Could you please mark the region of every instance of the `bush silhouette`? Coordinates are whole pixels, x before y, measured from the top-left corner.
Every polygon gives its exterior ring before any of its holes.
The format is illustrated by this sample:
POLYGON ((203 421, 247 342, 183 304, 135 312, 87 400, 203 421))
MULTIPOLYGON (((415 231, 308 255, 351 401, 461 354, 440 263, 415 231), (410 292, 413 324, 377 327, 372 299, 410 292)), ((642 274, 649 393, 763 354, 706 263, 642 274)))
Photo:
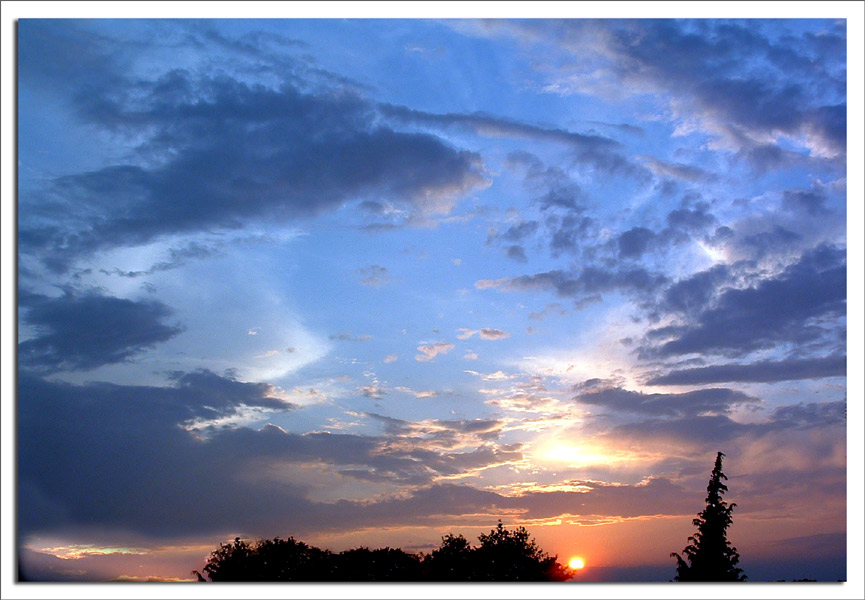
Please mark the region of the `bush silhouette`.
POLYGON ((361 547, 333 555, 334 574, 334 581, 416 581, 421 579, 421 558, 417 555, 407 553, 400 549, 393 549, 388 547, 372 550, 365 547, 361 547))
MULTIPOLYGON (((330 552, 321 550, 290 538, 286 540, 278 538, 263 540, 251 544, 236 537, 232 543, 224 544, 212 552, 203 570, 209 579, 214 582, 291 581, 318 581, 330 579, 333 571, 330 552)), ((205 579, 200 572, 194 571, 200 581, 205 579)))
POLYGON ((529 533, 522 526, 511 532, 504 528, 500 520, 497 527, 488 534, 479 535, 480 546, 474 550, 475 578, 482 581, 561 581, 570 578, 572 573, 557 563, 556 557, 551 557, 540 549, 534 540, 529 538, 529 533))
POLYGON ((670 554, 677 559, 677 574, 674 580, 682 582, 702 582, 743 581, 747 578, 741 568, 735 567, 739 560, 739 555, 735 547, 731 546, 726 536, 726 530, 732 522, 732 513, 735 503, 727 505, 722 496, 729 488, 721 481, 728 479, 721 470, 724 453, 718 452, 713 470, 707 488, 706 508, 692 522, 699 529, 694 535, 688 538, 690 543, 683 551, 685 558, 676 553, 670 554))
POLYGON ((450 534, 443 537, 441 545, 428 554, 411 554, 400 549, 387 547, 373 550, 363 546, 338 553, 322 550, 291 538, 249 542, 236 538, 232 543, 224 543, 212 552, 201 572, 193 571, 200 581, 227 582, 350 581, 564 581, 573 575, 572 571, 557 562, 557 558, 542 551, 522 526, 510 532, 500 522, 490 533, 479 535, 480 545, 473 548, 463 536, 450 534))
POLYGON ((461 535, 448 534, 442 538, 442 542, 440 546, 424 558, 424 569, 429 579, 436 581, 472 581, 473 561, 473 551, 467 539, 461 535))

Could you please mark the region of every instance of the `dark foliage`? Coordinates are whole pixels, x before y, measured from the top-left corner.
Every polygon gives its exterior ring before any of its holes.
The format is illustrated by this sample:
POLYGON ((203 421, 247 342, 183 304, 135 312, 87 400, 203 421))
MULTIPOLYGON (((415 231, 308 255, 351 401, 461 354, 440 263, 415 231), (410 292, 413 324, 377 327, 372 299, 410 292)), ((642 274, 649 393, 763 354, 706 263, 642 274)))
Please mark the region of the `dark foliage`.
MULTIPOLYGON (((331 553, 305 544, 290 538, 286 540, 275 538, 271 540, 262 540, 251 544, 236 537, 232 543, 224 544, 212 552, 203 570, 207 577, 212 581, 319 581, 329 579, 333 570, 331 553)), ((200 580, 204 579, 200 573, 195 572, 200 580)))
POLYGON ((421 557, 415 554, 409 554, 400 549, 393 549, 388 547, 372 550, 365 547, 361 547, 332 555, 333 575, 333 581, 416 581, 422 579, 421 572, 421 557))
POLYGON ((467 539, 461 535, 448 534, 442 538, 442 544, 425 557, 424 563, 425 571, 430 579, 436 581, 471 581, 474 567, 473 558, 473 551, 467 539))
POLYGON ((692 521, 699 531, 689 538, 689 545, 683 550, 684 558, 677 553, 670 553, 677 561, 677 573, 675 580, 683 582, 708 582, 743 581, 747 578, 741 568, 735 567, 739 561, 739 555, 735 547, 731 546, 726 536, 726 530, 732 522, 732 513, 735 503, 727 504, 721 496, 729 489, 722 481, 728 479, 721 470, 724 453, 718 452, 707 489, 706 508, 692 521))
POLYGON ((200 581, 270 582, 291 581, 516 581, 565 581, 573 575, 572 571, 541 550, 523 527, 510 531, 500 523, 491 532, 479 536, 480 546, 472 547, 462 535, 449 534, 443 537, 441 546, 428 554, 413 554, 387 547, 373 550, 361 547, 336 553, 316 548, 290 538, 248 542, 237 538, 231 543, 225 543, 212 552, 201 573, 194 571, 200 581))
POLYGON ((534 540, 529 538, 529 534, 525 528, 520 527, 513 531, 506 530, 499 520, 497 527, 488 534, 479 535, 480 546, 473 550, 476 559, 472 561, 475 567, 474 579, 484 581, 561 581, 569 578, 574 574, 557 563, 556 557, 551 557, 540 549, 534 540))

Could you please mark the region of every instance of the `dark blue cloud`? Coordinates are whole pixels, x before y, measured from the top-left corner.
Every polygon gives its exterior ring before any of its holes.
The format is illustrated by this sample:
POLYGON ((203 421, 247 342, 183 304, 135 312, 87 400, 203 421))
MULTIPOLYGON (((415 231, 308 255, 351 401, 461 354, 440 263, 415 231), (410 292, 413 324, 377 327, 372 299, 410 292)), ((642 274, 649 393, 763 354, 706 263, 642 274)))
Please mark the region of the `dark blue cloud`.
POLYGON ((578 387, 579 394, 573 398, 581 403, 593 405, 619 412, 651 415, 655 417, 666 416, 693 416, 708 412, 713 413, 728 413, 733 405, 759 402, 759 400, 738 391, 724 388, 703 389, 679 394, 646 394, 615 387, 605 387, 595 390, 578 387))
POLYGON ((587 165, 606 173, 628 176, 644 181, 650 178, 649 172, 623 155, 621 144, 610 138, 598 135, 577 133, 562 129, 539 126, 482 113, 466 114, 457 113, 439 114, 425 112, 405 107, 384 104, 379 109, 388 117, 403 122, 445 128, 455 127, 465 129, 482 136, 520 138, 562 144, 570 147, 573 160, 579 164, 587 165))
POLYGON ((691 232, 702 232, 717 224, 717 220, 715 216, 709 212, 709 205, 704 202, 698 202, 691 206, 683 206, 668 213, 666 220, 671 228, 691 232))
POLYGON ((477 288, 498 287, 505 290, 518 291, 552 290, 559 296, 578 299, 606 292, 621 292, 639 295, 654 292, 668 280, 665 276, 650 272, 642 268, 611 270, 594 267, 588 267, 574 274, 560 270, 556 270, 494 281, 482 280, 475 283, 477 288))
MULTIPOLYGON (((389 200, 404 205, 414 219, 448 212, 459 195, 486 182, 479 155, 454 148, 431 134, 397 131, 383 124, 374 105, 348 89, 320 86, 313 90, 293 76, 271 87, 249 84, 227 73, 203 76, 179 69, 151 80, 129 77, 105 55, 73 77, 62 77, 44 58, 32 57, 23 69, 43 74, 39 83, 64 97, 84 121, 99 129, 115 131, 137 144, 127 161, 86 172, 71 173, 53 179, 45 189, 22 195, 21 251, 52 258, 50 266, 61 271, 73 259, 101 248, 141 244, 167 234, 239 228, 254 220, 290 221, 315 216, 353 201, 389 200)), ((28 49, 44 36, 56 48, 66 47, 52 26, 39 23, 21 30, 22 44, 28 49)), ((31 78, 25 74, 21 85, 28 86, 31 78)))
POLYGON ((497 235, 496 237, 505 241, 514 242, 518 242, 529 236, 534 235, 538 228, 538 221, 526 221, 510 227, 502 233, 497 235))
POLYGON ((782 226, 776 224, 769 230, 759 232, 743 236, 740 243, 749 251, 750 256, 759 259, 769 254, 781 252, 785 253, 794 248, 801 242, 802 238, 799 234, 789 230, 782 226))
POLYGON ((629 258, 638 257, 645 253, 648 248, 650 243, 654 240, 655 236, 654 232, 644 227, 635 227, 619 235, 617 241, 619 258, 629 258))
MULTIPOLYGON (((281 479, 252 477, 275 464, 316 464, 351 477, 384 480, 412 485, 428 485, 437 474, 451 475, 523 458, 519 445, 489 446, 501 433, 502 423, 494 419, 433 421, 416 423, 387 418, 388 430, 381 437, 319 432, 292 434, 270 424, 259 430, 220 424, 220 420, 251 411, 287 411, 295 408, 267 384, 241 382, 206 371, 175 374, 171 386, 129 386, 101 383, 78 385, 50 382, 22 372, 18 384, 19 525, 23 536, 96 525, 105 530, 130 531, 147 536, 181 536, 193 533, 222 534, 240 529, 270 536, 275 528, 291 527, 305 531, 339 526, 339 522, 360 526, 375 512, 374 503, 341 502, 342 509, 308 500, 306 490, 281 479), (457 446, 464 435, 482 443, 472 452, 441 450, 457 446)), ((398 523, 398 517, 389 514, 387 522, 398 523)), ((456 515, 467 510, 458 505, 456 515)))
POLYGON ((223 535, 228 531, 243 531, 253 535, 272 535, 275 528, 300 533, 333 529, 414 523, 441 524, 454 515, 519 513, 538 518, 566 514, 636 516, 648 514, 680 514, 683 495, 681 487, 659 478, 637 486, 609 485, 597 482, 575 482, 587 487, 587 492, 531 492, 511 497, 465 485, 432 484, 433 474, 453 475, 492 465, 523 460, 520 444, 493 446, 482 444, 470 452, 440 450, 470 436, 482 441, 500 435, 504 422, 494 419, 426 421, 415 423, 372 414, 386 425, 384 436, 367 436, 314 432, 294 434, 268 424, 260 430, 226 426, 189 430, 180 425, 234 415, 246 407, 286 411, 293 407, 276 397, 271 386, 241 382, 207 372, 177 374, 174 385, 162 387, 91 384, 80 386, 50 382, 24 374, 19 378, 19 525, 24 536, 46 533, 60 534, 73 528, 98 525, 103 532, 122 531, 147 536, 223 535), (306 490, 282 479, 262 477, 258 469, 286 463, 315 464, 347 477, 419 485, 407 496, 374 501, 340 500, 332 504, 309 500, 306 490))
POLYGON ((507 257, 518 262, 526 263, 528 259, 526 255, 525 250, 522 246, 514 244, 508 247, 506 253, 507 257))
MULTIPOLYGON (((657 338, 661 335, 672 335, 673 339, 657 345, 649 344, 642 348, 642 356, 667 357, 695 353, 721 354, 727 356, 743 356, 753 351, 787 343, 801 344, 823 340, 827 332, 819 323, 841 319, 846 313, 846 263, 844 250, 833 246, 822 245, 803 254, 798 261, 776 276, 757 281, 752 287, 722 289, 716 299, 692 320, 682 325, 649 331, 648 339, 657 338)), ((699 280, 690 280, 695 290, 705 298, 705 286, 711 286, 717 278, 709 272, 699 280)))
POLYGON ((700 272, 678 281, 665 290, 661 303, 663 310, 687 315, 697 314, 706 308, 722 283, 727 283, 731 275, 731 268, 724 264, 714 266, 708 270, 700 272))
MULTIPOLYGON (((638 421, 628 422, 614 426, 604 435, 613 439, 630 439, 636 441, 650 441, 692 445, 710 450, 721 445, 741 447, 752 441, 769 440, 778 445, 777 436, 787 437, 791 444, 799 444, 797 450, 811 455, 815 464, 826 457, 828 447, 836 443, 835 431, 844 429, 846 417, 846 401, 833 401, 817 403, 802 403, 779 407, 769 414, 765 421, 757 423, 742 423, 725 414, 698 414, 694 411, 677 415, 647 416, 638 421), (822 433, 826 439, 794 438, 795 431, 822 433)), ((779 465, 783 470, 788 467, 779 465)))
POLYGON ((183 331, 181 325, 165 323, 173 312, 167 306, 157 301, 136 301, 103 295, 97 292, 79 293, 68 290, 61 297, 50 297, 23 292, 19 298, 24 320, 35 328, 35 336, 18 344, 18 354, 21 367, 47 371, 72 370, 89 370, 104 365, 126 361, 140 352, 170 339, 183 331))
POLYGON ((584 216, 580 210, 572 210, 563 216, 551 215, 545 220, 549 233, 549 242, 551 254, 556 257, 563 253, 578 253, 591 245, 586 243, 585 239, 590 237, 596 230, 599 221, 591 217, 584 216))
MULTIPOLYGON (((825 150, 843 157, 846 149, 846 23, 838 20, 824 20, 821 32, 800 31, 778 20, 771 25, 757 20, 586 20, 522 22, 502 24, 501 30, 526 34, 533 42, 557 43, 581 64, 585 54, 596 54, 601 62, 598 72, 607 74, 616 82, 627 82, 628 89, 638 93, 669 93, 674 97, 679 111, 686 105, 693 117, 701 118, 710 132, 723 134, 756 169, 765 169, 788 165, 796 161, 813 159, 807 153, 791 152, 774 141, 779 135, 798 140, 807 135, 819 152, 825 150)), ((560 85, 567 90, 575 74, 571 63, 563 61, 560 85)), ((843 158, 834 164, 835 170, 843 170, 843 158)), ((692 177, 697 174, 681 170, 679 174, 692 177)), ((655 164, 656 173, 664 166, 655 164)))
POLYGON ((786 190, 783 195, 783 205, 785 209, 793 211, 801 211, 812 217, 819 216, 828 212, 825 206, 827 199, 826 193, 819 188, 808 190, 786 190))
POLYGON ((662 375, 654 376, 647 381, 646 385, 690 385, 729 382, 773 382, 824 378, 829 377, 845 377, 847 373, 846 356, 831 356, 818 358, 796 358, 779 361, 760 361, 743 364, 725 364, 686 369, 674 370, 662 375))
POLYGON ((744 144, 753 145, 742 133, 754 139, 777 132, 794 137, 805 133, 819 138, 821 144, 843 153, 846 147, 846 106, 843 102, 845 51, 841 43, 845 36, 844 25, 827 22, 825 36, 834 40, 830 46, 836 54, 828 54, 826 41, 806 34, 791 44, 792 39, 771 40, 748 22, 664 21, 612 22, 609 28, 614 35, 610 48, 623 58, 621 69, 675 92, 689 95, 706 114, 721 123, 744 144), (762 64, 766 68, 743 75, 741 66, 744 62, 754 65, 762 64), (795 66, 796 82, 791 81, 791 65, 795 66), (818 56, 825 62, 815 63, 818 56))
POLYGON ((812 403, 800 403, 777 408, 772 415, 772 423, 788 429, 813 427, 820 424, 833 425, 843 425, 846 421, 846 402, 836 401, 838 402, 812 403))

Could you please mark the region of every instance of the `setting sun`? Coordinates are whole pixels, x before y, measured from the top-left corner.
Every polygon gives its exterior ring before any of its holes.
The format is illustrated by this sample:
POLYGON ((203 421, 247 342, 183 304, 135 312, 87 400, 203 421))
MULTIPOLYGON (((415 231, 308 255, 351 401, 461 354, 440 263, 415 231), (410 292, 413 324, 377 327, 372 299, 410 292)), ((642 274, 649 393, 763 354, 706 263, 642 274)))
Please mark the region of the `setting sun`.
POLYGON ((570 568, 575 569, 583 569, 585 565, 584 560, 578 557, 574 557, 569 563, 570 568))

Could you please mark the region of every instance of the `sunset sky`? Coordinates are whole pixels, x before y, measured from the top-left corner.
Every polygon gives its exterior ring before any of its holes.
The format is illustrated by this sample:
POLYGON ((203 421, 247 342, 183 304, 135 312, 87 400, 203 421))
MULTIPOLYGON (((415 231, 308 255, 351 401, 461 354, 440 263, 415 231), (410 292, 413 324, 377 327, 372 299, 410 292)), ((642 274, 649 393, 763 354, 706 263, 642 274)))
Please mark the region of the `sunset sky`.
POLYGON ((669 581, 704 500, 714 456, 723 450, 734 519, 729 535, 749 580, 847 579, 848 381, 847 23, 831 18, 798 20, 21 20, 17 29, 17 522, 20 565, 34 579, 66 581, 188 579, 218 544, 233 537, 292 537, 336 551, 362 545, 428 552, 450 531, 473 540, 496 525, 525 526, 547 552, 587 563, 577 578, 592 581, 669 581))

